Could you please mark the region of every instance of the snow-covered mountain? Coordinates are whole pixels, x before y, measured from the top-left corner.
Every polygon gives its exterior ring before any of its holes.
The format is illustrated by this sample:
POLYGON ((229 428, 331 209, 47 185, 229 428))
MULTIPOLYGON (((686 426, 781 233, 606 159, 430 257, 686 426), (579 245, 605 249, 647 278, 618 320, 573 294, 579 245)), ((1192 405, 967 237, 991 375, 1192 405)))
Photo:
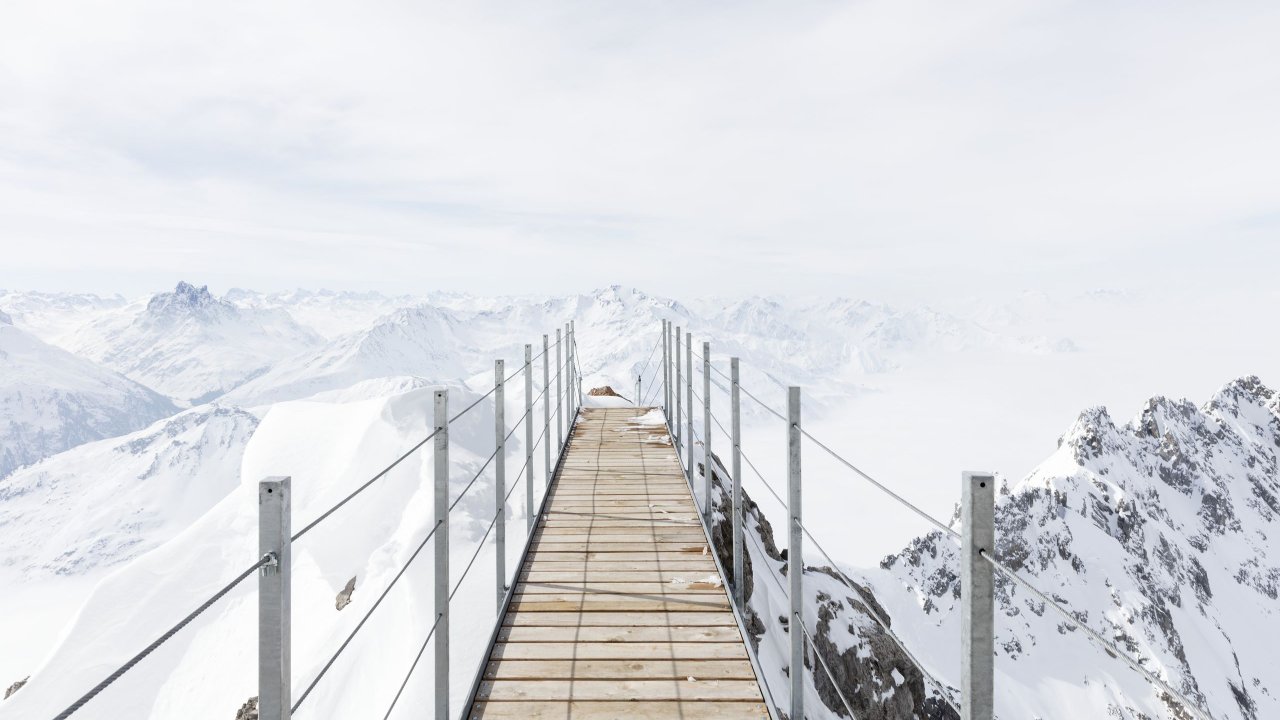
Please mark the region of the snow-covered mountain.
MULTIPOLYGON (((1228 384, 1203 406, 1156 397, 1129 423, 1117 427, 1101 407, 1085 411, 1060 442, 1060 448, 1027 478, 1000 491, 996 512, 998 557, 1074 614, 1221 720, 1255 720, 1280 714, 1280 668, 1273 650, 1280 641, 1280 475, 1280 395, 1251 376, 1228 384)), ((960 653, 959 552, 953 541, 936 532, 921 537, 871 570, 842 569, 856 584, 851 591, 810 544, 806 557, 806 625, 859 719, 955 718, 939 694, 957 698, 960 653), (881 626, 889 626, 915 658, 905 653, 881 626)), ((996 715, 1003 718, 1101 717, 1180 720, 1190 717, 1181 706, 1089 640, 1024 589, 997 576, 996 715)), ((769 678, 785 699, 789 642, 786 599, 787 551, 775 548, 773 525, 748 499, 747 585, 751 614, 748 625, 769 678)), ((818 718, 846 717, 842 702, 810 650, 806 662, 808 716, 818 718)), ((714 490, 715 530, 725 566, 730 539, 720 465, 714 490)))
POLYGON ((227 395, 226 400, 240 405, 253 406, 304 398, 349 387, 363 381, 388 378, 415 377, 438 379, 465 378, 481 370, 493 360, 467 339, 477 330, 450 312, 429 305, 395 311, 369 328, 337 338, 311 353, 289 358, 227 395))
POLYGON ((321 343, 319 335, 300 325, 284 310, 242 308, 213 296, 207 289, 180 282, 173 292, 161 293, 100 316, 64 339, 65 347, 95 360, 180 401, 191 404, 207 402, 261 374, 279 360, 307 350, 321 343))
POLYGON ((238 485, 241 457, 258 421, 254 415, 234 408, 204 406, 172 416, 128 435, 83 445, 23 468, 0 481, 0 567, 25 579, 85 574, 127 562, 161 544, 188 527, 238 485))
POLYGON ((300 323, 329 340, 368 328, 381 318, 398 310, 427 303, 438 296, 413 297, 405 295, 389 296, 376 292, 359 292, 323 290, 313 291, 301 289, 283 292, 269 293, 235 288, 224 294, 224 299, 240 308, 259 310, 283 310, 300 323))
MULTIPOLYGON (((1254 720, 1280 715, 1280 669, 1274 650, 1280 642, 1280 397, 1254 376, 1229 383, 1202 407, 1157 396, 1130 422, 1117 426, 1102 407, 1085 411, 1060 441, 1059 449, 1026 479, 1002 490, 997 502, 997 556, 1084 621, 1220 719, 1254 720)), ((1184 718, 1179 707, 1118 661, 1095 649, 1085 637, 1016 585, 1002 580, 997 587, 997 712, 1003 717, 1059 717, 1184 718)), ((863 577, 926 665, 955 685, 959 653, 958 548, 935 532, 919 539, 863 577)))
MULTIPOLYGON (((292 509, 295 530, 319 515, 428 434, 431 423, 431 388, 385 397, 346 403, 303 401, 274 404, 244 446, 239 441, 253 422, 242 414, 213 410, 195 454, 212 453, 241 460, 239 470, 229 468, 189 481, 191 488, 234 486, 184 531, 117 568, 96 586, 47 657, 29 668, 30 681, 0 706, 0 718, 52 717, 100 678, 103 668, 128 659, 143 639, 175 621, 257 558, 257 482, 270 475, 292 475, 292 509), (224 429, 211 431, 218 416, 224 429)), ((297 684, 312 678, 421 543, 433 524, 432 446, 427 444, 293 546, 294 677, 297 684), (349 608, 335 610, 335 596, 354 577, 356 586, 349 608)), ((254 583, 246 581, 80 712, 87 718, 227 720, 256 691, 254 583)), ((380 704, 395 694, 405 671, 431 626, 432 578, 432 556, 423 552, 307 703, 311 717, 365 716, 372 697, 380 704)), ((483 638, 495 620, 491 542, 454 600, 453 632, 457 638, 483 638)), ((493 413, 481 406, 451 427, 452 497, 458 497, 485 460, 493 441, 493 413)), ((489 525, 494 499, 492 484, 481 482, 450 513, 452 563, 463 568, 489 525)), ((135 551, 114 541, 128 536, 126 506, 138 504, 143 520, 153 519, 141 488, 135 493, 105 499, 97 493, 84 503, 62 500, 76 508, 71 517, 96 518, 90 504, 127 522, 94 522, 119 557, 135 551)), ((46 543, 30 539, 25 525, 16 545, 36 544, 38 560, 23 561, 44 573, 43 561, 61 539, 93 553, 74 529, 46 543)), ((457 642, 453 660, 459 668, 480 662, 484 643, 457 642)), ((407 709, 430 704, 430 684, 410 684, 402 701, 407 709)), ((522 485, 516 484, 510 507, 512 527, 524 527, 522 485)), ((470 672, 454 672, 455 703, 469 690, 470 672)), ((166 493, 179 488, 178 475, 155 479, 155 490, 166 493)), ((450 398, 461 407, 479 396, 455 385, 450 398)), ((138 435, 139 444, 167 434, 164 425, 138 435)), ((518 544, 511 543, 508 569, 514 574, 518 544)), ((517 437, 509 447, 512 459, 523 454, 517 437)), ((31 474, 32 492, 51 493, 31 474)), ((119 452, 115 446, 103 446, 101 453, 119 452)), ((131 475, 108 483, 132 482, 131 475)))
POLYGON ((0 312, 0 478, 18 468, 86 442, 122 435, 177 411, 172 403, 152 390, 92 362, 46 343, 13 325, 8 315, 0 312))

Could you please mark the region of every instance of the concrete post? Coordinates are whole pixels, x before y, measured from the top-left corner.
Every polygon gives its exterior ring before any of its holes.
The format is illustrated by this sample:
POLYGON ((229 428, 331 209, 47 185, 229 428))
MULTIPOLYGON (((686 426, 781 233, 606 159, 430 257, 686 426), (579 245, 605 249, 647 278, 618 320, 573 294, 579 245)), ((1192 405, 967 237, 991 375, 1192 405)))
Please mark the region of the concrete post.
POLYGON ((533 400, 532 371, 532 345, 526 344, 524 348, 524 368, 525 410, 524 419, 525 435, 526 501, 527 533, 531 533, 533 528, 535 511, 534 493, 533 440, 532 412, 533 400))
POLYGON ((289 720, 291 712, 291 482, 289 477, 271 477, 259 483, 259 545, 261 555, 271 555, 275 560, 259 570, 259 627, 258 650, 259 717, 265 720, 289 720))
POLYGON ((804 565, 802 545, 801 444, 801 396, 799 387, 788 387, 788 500, 789 526, 788 571, 790 603, 790 617, 788 629, 790 640, 790 665, 789 676, 791 687, 790 718, 804 718, 804 639, 802 626, 804 617, 803 574, 804 565))
POLYGON ((435 642, 434 682, 435 714, 436 720, 450 720, 449 709, 449 636, 449 593, 450 589, 448 508, 449 504, 449 457, 448 390, 437 390, 434 395, 435 430, 434 447, 434 513, 436 524, 434 543, 434 605, 439 624, 435 642))
POLYGON ((504 361, 499 359, 495 361, 495 466, 495 562, 495 584, 497 604, 497 611, 501 611, 506 590, 505 561, 506 528, 505 523, 505 498, 506 494, 505 481, 505 404, 504 361))
POLYGON ((711 432, 712 418, 711 414, 710 343, 703 341, 703 393, 704 459, 704 498, 703 515, 709 524, 712 508, 712 481, 714 473, 714 465, 712 453, 712 436, 711 432))
POLYGON ((731 417, 732 451, 731 467, 732 479, 732 534, 734 593, 735 602, 740 610, 745 609, 745 587, 743 545, 744 537, 741 482, 740 483, 741 463, 741 443, 739 358, 733 357, 730 361, 731 389, 731 417))
POLYGON ((962 478, 961 620, 962 624, 961 720, 993 720, 994 621, 994 591, 993 568, 981 557, 982 553, 994 554, 994 477, 991 473, 964 472, 962 478))

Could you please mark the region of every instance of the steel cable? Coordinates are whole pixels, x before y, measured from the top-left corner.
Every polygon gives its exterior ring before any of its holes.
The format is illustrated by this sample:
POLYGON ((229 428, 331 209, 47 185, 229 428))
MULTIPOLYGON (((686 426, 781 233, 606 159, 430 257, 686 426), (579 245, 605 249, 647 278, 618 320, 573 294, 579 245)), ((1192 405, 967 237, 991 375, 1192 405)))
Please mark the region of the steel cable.
POLYGON ((841 700, 851 719, 856 720, 856 716, 848 700, 841 689, 833 674, 804 624, 803 619, 796 614, 795 619, 803 635, 812 649, 814 656, 818 661, 825 672, 837 694, 841 700))
POLYGON ((1188 711, 1198 716, 1203 720, 1213 720, 1213 716, 1198 704, 1193 702, 1166 682, 1143 668, 1139 662, 1120 649, 1113 643, 1076 618, 1072 614, 1015 572, 983 550, 979 550, 979 555, 1001 573, 1023 587, 1057 612, 1073 626, 1084 631, 1092 639, 1103 646, 1105 650, 1122 660, 1151 683, 1180 701, 1188 711))
POLYGON ((415 550, 343 642, 315 677, 289 711, 294 714, 347 647, 381 603, 404 574, 412 563, 443 524, 441 521, 437 521, 430 531, 415 550))
POLYGON ((81 708, 172 637, 257 570, 276 561, 275 555, 268 553, 211 596, 206 601, 129 660, 114 671, 84 695, 55 717, 55 720, 64 720, 81 708))
MULTIPOLYGON (((932 674, 924 672, 924 666, 906 646, 904 642, 890 629, 889 625, 874 612, 869 609, 867 613, 881 628, 886 635, 890 637, 903 653, 920 669, 922 673, 934 686, 939 695, 946 704, 960 716, 960 709, 954 705, 941 683, 932 674)), ((848 588, 856 593, 855 585, 809 531, 801 521, 800 526, 804 533, 833 569, 848 588)))

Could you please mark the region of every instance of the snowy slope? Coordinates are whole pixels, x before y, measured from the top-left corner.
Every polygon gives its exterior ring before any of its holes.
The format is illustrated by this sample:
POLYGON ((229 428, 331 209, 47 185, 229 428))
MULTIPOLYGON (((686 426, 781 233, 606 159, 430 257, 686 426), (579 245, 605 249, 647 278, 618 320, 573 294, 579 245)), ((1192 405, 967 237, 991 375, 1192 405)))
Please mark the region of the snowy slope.
MULTIPOLYGON (((1220 718, 1256 719, 1280 715, 1280 667, 1273 652, 1280 640, 1280 544, 1280 480, 1277 469, 1280 440, 1280 397, 1252 376, 1229 384, 1199 409, 1188 402, 1154 398, 1133 421, 1118 427, 1101 407, 1083 413, 1048 460, 1021 482, 1003 489, 997 503, 998 555, 1086 622, 1220 718)), ((997 621, 997 712, 1003 717, 1065 717, 1180 718, 1179 711, 1121 663, 1111 659, 1015 585, 1000 582, 997 621)), ((864 577, 922 657, 954 686, 958 678, 958 551, 936 532, 913 543, 864 577)))
POLYGON ((48 344, 11 324, 7 316, 0 313, 0 478, 17 468, 86 442, 116 436, 135 430, 177 410, 168 400, 139 384, 85 359, 48 344))
POLYGON ((394 377, 413 376, 433 378, 455 378, 466 377, 492 363, 491 356, 479 352, 468 339, 475 329, 450 312, 429 306, 423 306, 395 311, 370 328, 337 338, 315 351, 287 359, 228 395, 226 401, 251 406, 309 397, 320 393, 337 391, 363 381, 394 377))
POLYGON ((237 485, 241 455, 258 422, 254 415, 232 408, 204 406, 180 413, 122 437, 86 444, 22 469, 0 481, 0 553, 4 571, 29 579, 83 574, 124 563, 166 541, 190 525, 237 485))
POLYGON ((318 335, 300 325, 282 310, 243 309, 213 296, 207 289, 180 282, 173 292, 162 293, 101 316, 63 338, 64 347, 98 361, 179 401, 195 404, 211 400, 267 370, 274 362, 315 346, 321 341, 318 335))
POLYGON ((428 299, 409 296, 387 296, 377 292, 321 291, 298 290, 273 293, 264 293, 238 288, 226 292, 224 299, 242 309, 271 310, 283 310, 300 323, 329 340, 368 328, 380 318, 400 309, 423 304, 428 299))
MULTIPOLYGON (((0 718, 52 717, 99 678, 104 668, 129 658, 141 641, 175 621, 224 582, 257 559, 257 480, 274 474, 292 475, 294 528, 301 527, 425 436, 430 425, 431 389, 419 389, 391 397, 351 403, 294 402, 278 404, 268 412, 245 450, 239 485, 205 515, 168 542, 128 563, 99 584, 45 664, 35 668, 29 683, 0 706, 0 718)), ((416 549, 432 525, 431 446, 427 444, 354 501, 295 544, 293 594, 295 699, 416 549), (357 586, 350 606, 336 611, 335 596, 353 576, 357 586)), ((256 606, 252 580, 239 587, 77 715, 87 718, 175 718, 227 720, 256 689, 256 606)), ((430 627, 433 589, 430 551, 421 554, 297 717, 363 717, 388 705, 430 627)), ((454 638, 485 637, 494 620, 492 543, 488 544, 455 599, 454 638)), ((492 442, 492 413, 481 406, 451 427, 451 497, 457 497, 483 463, 492 442)), ((459 504, 451 518, 451 563, 464 568, 487 526, 495 497, 488 475, 459 504)), ((484 650, 482 643, 458 642, 453 653, 455 699, 469 688, 470 671, 484 650)), ((411 683, 395 717, 410 717, 429 701, 430 682, 411 683)), ((513 536, 523 525, 523 496, 513 494, 509 514, 513 536)), ((458 408, 477 396, 455 386, 450 396, 458 408)), ((430 652, 417 670, 418 678, 431 678, 430 652)), ((523 456, 518 442, 512 443, 510 458, 523 456)))

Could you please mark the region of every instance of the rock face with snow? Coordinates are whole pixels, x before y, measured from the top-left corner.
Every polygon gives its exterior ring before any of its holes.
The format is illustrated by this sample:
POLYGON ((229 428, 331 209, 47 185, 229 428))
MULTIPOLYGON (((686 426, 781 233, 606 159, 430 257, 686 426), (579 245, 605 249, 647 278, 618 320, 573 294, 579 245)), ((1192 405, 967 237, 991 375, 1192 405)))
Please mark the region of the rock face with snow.
MULTIPOLYGON (((806 714, 810 717, 849 717, 843 701, 848 700, 855 717, 864 720, 897 720, 904 717, 925 720, 958 720, 958 715, 940 698, 938 690, 928 684, 921 670, 883 628, 892 628, 894 622, 869 589, 855 582, 850 586, 835 568, 805 563, 806 626, 813 643, 806 646, 805 670, 808 685, 806 714), (832 672, 829 678, 823 665, 832 672)), ((787 551, 776 548, 772 524, 744 491, 744 532, 749 534, 744 547, 744 577, 748 607, 744 620, 750 639, 771 682, 780 711, 785 714, 788 689, 790 626, 785 587, 791 567, 787 551)), ((730 495, 726 490, 729 475, 715 454, 712 494, 713 515, 711 526, 713 546, 732 586, 732 533, 730 495)), ((698 463, 698 475, 704 472, 705 464, 698 463)))
POLYGON ((65 340, 64 345, 182 402, 197 404, 211 400, 263 373, 278 360, 307 351, 321 342, 319 335, 295 322, 288 313, 278 309, 241 308, 213 296, 207 289, 180 282, 173 292, 157 294, 140 307, 138 303, 100 317, 65 340))
MULTIPOLYGON (((1117 426, 1102 408, 1085 411, 1061 440, 1057 452, 1019 484, 1001 489, 996 508, 998 557, 1073 614, 1218 718, 1246 720, 1280 716, 1280 666, 1274 659, 1280 637, 1280 537, 1280 397, 1254 376, 1230 383, 1203 406, 1156 397, 1129 423, 1117 426)), ((997 584, 997 713, 1005 717, 1061 717, 1186 718, 1180 704, 1092 645, 1084 635, 1016 584, 1002 579, 997 584), (1050 690, 1066 682, 1073 692, 1050 690)), ((959 614, 958 548, 935 532, 885 560, 880 571, 865 573, 869 585, 891 614, 914 629, 914 643, 922 659, 957 685, 959 614)))
POLYGON ((24 468, 0 481, 0 568, 25 579, 81 575, 127 562, 181 532, 239 484, 239 469, 245 446, 257 425, 257 417, 237 409, 207 406, 187 411, 122 437, 87 444, 24 468))
POLYGON ((55 347, 12 325, 7 316, 0 317, 0 478, 20 467, 84 443, 127 433, 177 411, 172 403, 152 390, 92 362, 55 347))

